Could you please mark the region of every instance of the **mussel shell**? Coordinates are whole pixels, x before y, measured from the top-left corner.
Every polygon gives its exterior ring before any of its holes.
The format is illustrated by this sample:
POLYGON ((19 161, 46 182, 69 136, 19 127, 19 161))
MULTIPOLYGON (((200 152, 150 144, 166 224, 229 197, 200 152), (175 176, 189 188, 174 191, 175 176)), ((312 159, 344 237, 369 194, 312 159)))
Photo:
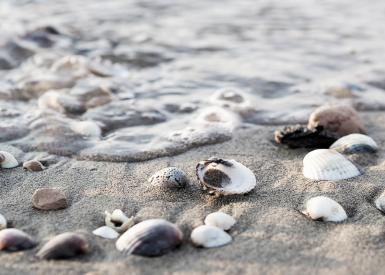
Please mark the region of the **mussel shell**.
POLYGON ((177 247, 182 243, 183 235, 179 228, 175 225, 163 219, 150 219, 137 224, 124 233, 116 242, 116 248, 120 251, 130 254, 138 255, 150 257, 160 256, 169 252, 177 247))
POLYGON ((32 238, 32 237, 20 230, 12 228, 7 228, 9 229, 4 229, 0 231, 0 250, 13 251, 17 251, 24 250, 32 248, 37 244, 32 238))

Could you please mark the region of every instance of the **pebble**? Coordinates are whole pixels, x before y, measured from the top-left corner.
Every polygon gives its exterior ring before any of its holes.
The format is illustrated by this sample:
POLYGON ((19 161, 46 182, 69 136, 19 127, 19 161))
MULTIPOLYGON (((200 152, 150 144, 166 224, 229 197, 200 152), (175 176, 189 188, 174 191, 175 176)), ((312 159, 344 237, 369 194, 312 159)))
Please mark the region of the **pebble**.
POLYGON ((34 207, 38 209, 45 210, 56 210, 66 208, 68 207, 68 204, 67 199, 64 193, 58 189, 54 188, 40 188, 35 191, 32 197, 32 202, 34 207))

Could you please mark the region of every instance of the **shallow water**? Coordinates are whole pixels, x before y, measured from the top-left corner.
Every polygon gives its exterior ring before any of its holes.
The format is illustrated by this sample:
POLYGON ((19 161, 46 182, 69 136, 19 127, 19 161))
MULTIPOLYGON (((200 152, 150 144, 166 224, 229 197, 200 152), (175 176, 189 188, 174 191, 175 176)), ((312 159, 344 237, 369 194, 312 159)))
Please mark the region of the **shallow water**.
POLYGON ((385 110, 385 66, 383 62, 385 55, 385 3, 381 1, 313 1, 203 1, 128 1, 124 0, 102 1, 89 0, 45 1, 28 1, 2 0, 0 4, 0 140, 26 151, 41 151, 83 159, 115 161, 135 161, 177 154, 200 145, 222 142, 231 138, 233 132, 248 123, 273 125, 304 123, 314 107, 330 102, 353 104, 358 110, 385 110))

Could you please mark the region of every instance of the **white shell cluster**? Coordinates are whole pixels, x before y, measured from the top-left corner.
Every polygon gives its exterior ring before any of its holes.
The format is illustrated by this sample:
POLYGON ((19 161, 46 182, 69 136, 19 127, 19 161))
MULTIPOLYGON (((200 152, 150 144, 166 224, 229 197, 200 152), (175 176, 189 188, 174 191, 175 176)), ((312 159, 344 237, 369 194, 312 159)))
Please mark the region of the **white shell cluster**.
POLYGON ((211 248, 223 246, 231 242, 232 241, 232 237, 227 233, 221 229, 215 226, 207 225, 201 225, 193 230, 191 234, 191 240, 193 244, 199 247, 211 248))
POLYGON ((176 167, 168 167, 163 169, 162 169, 157 172, 148 179, 148 181, 151 185, 164 188, 180 188, 185 187, 188 182, 187 174, 180 169, 176 167))
POLYGON ((114 230, 120 233, 124 232, 129 228, 134 225, 134 219, 133 217, 129 218, 119 209, 115 209, 112 213, 105 211, 105 216, 106 214, 105 221, 106 225, 113 229, 114 230))
POLYGON ((347 219, 347 215, 345 211, 341 205, 337 202, 325 196, 319 196, 311 198, 307 202, 306 200, 305 209, 302 213, 314 220, 319 220, 334 222, 340 222, 347 219))
POLYGON ((327 180, 336 181, 344 179, 347 179, 361 175, 360 171, 352 162, 336 151, 331 149, 318 149, 308 153, 303 160, 303 175, 307 178, 314 180, 327 180))
POLYGON ((349 134, 339 139, 330 146, 330 148, 342 153, 349 154, 355 153, 366 152, 372 153, 377 151, 378 150, 378 146, 374 140, 370 137, 366 135, 362 134, 349 134))
POLYGON ((19 164, 15 157, 10 153, 5 151, 0 151, 0 167, 3 168, 13 168, 18 166, 19 164))
POLYGON ((249 168, 234 160, 230 160, 215 158, 210 158, 210 159, 199 162, 196 167, 196 174, 201 184, 206 188, 208 188, 220 194, 226 195, 237 194, 242 194, 250 192, 256 185, 256 179, 254 173, 249 168))
POLYGON ((215 212, 206 216, 204 223, 207 225, 214 226, 226 231, 227 230, 231 229, 231 228, 236 222, 236 220, 231 216, 225 213, 221 212, 215 212))

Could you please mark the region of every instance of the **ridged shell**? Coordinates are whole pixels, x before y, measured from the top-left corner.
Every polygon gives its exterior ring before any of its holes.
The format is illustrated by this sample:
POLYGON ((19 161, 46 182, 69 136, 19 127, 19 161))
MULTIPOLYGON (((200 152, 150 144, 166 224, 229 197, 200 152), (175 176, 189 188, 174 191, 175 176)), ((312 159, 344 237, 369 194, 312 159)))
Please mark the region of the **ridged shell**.
POLYGON ((0 230, 6 228, 7 226, 7 221, 5 217, 1 214, 0 215, 0 230))
POLYGON ((232 237, 221 229, 217 227, 209 225, 203 225, 194 229, 191 234, 191 240, 193 244, 199 247, 211 248, 216 247, 224 246, 232 241, 232 237))
POLYGON ((3 168, 13 168, 18 166, 19 164, 15 157, 11 154, 5 151, 0 151, 0 167, 3 168))
POLYGON ((134 225, 134 218, 132 217, 128 218, 120 209, 115 209, 111 214, 107 211, 105 211, 105 216, 106 214, 105 221, 106 225, 110 227, 116 231, 120 233, 124 232, 129 228, 134 225))
POLYGON ((249 168, 234 160, 228 160, 215 158, 211 158, 207 160, 199 162, 196 168, 196 174, 200 182, 206 187, 214 190, 219 193, 224 195, 237 194, 242 194, 250 192, 256 185, 256 179, 254 173, 249 168))
POLYGON ((119 233, 115 231, 115 230, 110 227, 106 226, 102 226, 94 230, 92 233, 97 236, 108 239, 115 239, 119 237, 119 233))
POLYGON ((0 250, 13 251, 17 251, 29 249, 33 248, 37 244, 32 238, 32 237, 20 230, 13 228, 8 228, 0 231, 0 250))
POLYGON ((375 141, 370 137, 366 135, 360 134, 350 134, 339 139, 330 146, 330 149, 333 149, 339 152, 348 154, 364 152, 375 152, 379 149, 375 141))
POLYGON ((206 216, 204 223, 207 225, 215 226, 223 230, 229 230, 236 222, 236 220, 231 216, 225 213, 221 212, 215 212, 206 216))
POLYGON ((184 187, 188 183, 188 179, 186 174, 180 169, 176 167, 167 167, 157 172, 148 179, 148 183, 149 182, 154 186, 162 187, 167 188, 180 188, 184 187))
POLYGON ((179 228, 175 225, 163 219, 150 219, 137 224, 125 232, 116 242, 116 248, 120 251, 124 252, 127 254, 132 254, 151 257, 160 256, 169 252, 177 247, 182 243, 183 235, 179 228))
POLYGON ((345 211, 341 205, 337 202, 325 196, 319 196, 311 198, 307 201, 305 205, 305 209, 302 213, 314 220, 318 220, 320 219, 324 221, 339 222, 343 221, 343 220, 347 219, 347 215, 345 211))
POLYGON ((314 180, 327 180, 336 181, 350 178, 355 177, 361 175, 360 171, 352 162, 347 159, 341 154, 334 150, 328 149, 319 149, 310 152, 304 157, 303 162, 303 175, 307 178, 314 180))

